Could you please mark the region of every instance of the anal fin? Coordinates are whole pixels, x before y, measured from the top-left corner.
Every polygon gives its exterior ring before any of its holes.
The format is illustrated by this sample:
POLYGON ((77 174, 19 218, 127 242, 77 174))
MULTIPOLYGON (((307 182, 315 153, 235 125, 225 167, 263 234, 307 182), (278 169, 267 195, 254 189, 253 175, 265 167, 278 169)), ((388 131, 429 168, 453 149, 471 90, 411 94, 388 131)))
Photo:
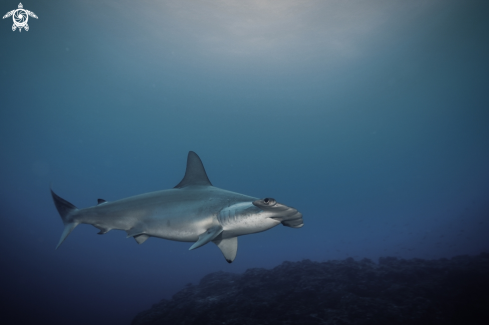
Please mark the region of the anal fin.
POLYGON ((199 238, 188 250, 192 250, 202 246, 213 240, 215 238, 223 231, 223 229, 221 225, 220 225, 209 228, 206 232, 205 232, 199 236, 199 238))
POLYGON ((234 260, 237 254, 238 242, 237 237, 222 239, 220 235, 219 237, 212 241, 220 248, 220 249, 228 263, 232 263, 234 260))
POLYGON ((105 234, 111 230, 112 229, 106 228, 99 228, 100 230, 97 234, 101 235, 105 234))

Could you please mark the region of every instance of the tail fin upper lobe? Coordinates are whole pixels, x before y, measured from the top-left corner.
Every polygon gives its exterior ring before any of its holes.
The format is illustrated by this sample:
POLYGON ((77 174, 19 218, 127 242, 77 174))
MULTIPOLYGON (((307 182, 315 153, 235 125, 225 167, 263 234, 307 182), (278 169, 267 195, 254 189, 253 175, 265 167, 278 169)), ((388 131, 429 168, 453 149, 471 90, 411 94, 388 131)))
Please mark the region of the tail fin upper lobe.
POLYGON ((64 224, 64 229, 56 249, 61 245, 66 238, 71 232, 79 223, 74 221, 72 218, 73 214, 78 210, 74 205, 63 199, 56 194, 51 189, 51 193, 53 198, 54 203, 61 217, 64 224))

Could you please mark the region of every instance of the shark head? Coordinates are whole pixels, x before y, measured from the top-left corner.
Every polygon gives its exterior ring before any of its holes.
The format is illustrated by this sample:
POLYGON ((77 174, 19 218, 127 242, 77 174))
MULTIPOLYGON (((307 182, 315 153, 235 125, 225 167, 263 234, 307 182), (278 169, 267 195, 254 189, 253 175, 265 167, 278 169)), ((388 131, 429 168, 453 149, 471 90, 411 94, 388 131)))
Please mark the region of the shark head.
POLYGON ((268 218, 281 222, 285 226, 295 228, 299 228, 303 226, 302 214, 296 209, 277 202, 274 198, 264 198, 253 202, 252 201, 253 205, 264 211, 264 215, 268 218))
POLYGON ((260 232, 273 228, 281 223, 285 226, 295 228, 299 228, 303 226, 302 214, 295 209, 279 203, 270 198, 237 203, 224 208, 218 213, 218 220, 223 229, 223 237, 231 237, 260 232))

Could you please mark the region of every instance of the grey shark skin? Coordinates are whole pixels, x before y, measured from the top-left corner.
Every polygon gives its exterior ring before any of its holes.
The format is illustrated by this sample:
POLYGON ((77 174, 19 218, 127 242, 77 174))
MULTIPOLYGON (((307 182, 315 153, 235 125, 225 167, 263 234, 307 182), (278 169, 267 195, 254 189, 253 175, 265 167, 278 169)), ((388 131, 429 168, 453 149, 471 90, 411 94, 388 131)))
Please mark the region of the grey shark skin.
POLYGON ((212 185, 208 178, 203 165, 197 154, 189 151, 185 176, 175 188, 143 194, 111 202, 99 199, 98 205, 82 209, 77 208, 51 191, 54 202, 64 224, 64 229, 58 244, 57 249, 78 224, 89 224, 99 229, 99 235, 114 229, 127 231, 127 237, 134 237, 138 244, 142 244, 150 237, 154 237, 183 242, 194 242, 190 250, 200 247, 212 241, 220 248, 226 260, 230 263, 235 259, 237 251, 237 237, 267 230, 282 223, 286 227, 299 228, 303 226, 302 214, 295 209, 281 204, 270 198, 261 199, 217 188, 212 185))

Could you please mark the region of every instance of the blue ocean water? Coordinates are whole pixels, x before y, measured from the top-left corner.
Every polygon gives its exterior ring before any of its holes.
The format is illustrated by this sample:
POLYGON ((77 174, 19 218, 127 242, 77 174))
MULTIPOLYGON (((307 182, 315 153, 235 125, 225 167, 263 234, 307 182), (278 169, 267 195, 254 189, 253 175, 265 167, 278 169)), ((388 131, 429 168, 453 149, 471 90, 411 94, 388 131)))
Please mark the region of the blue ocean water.
MULTIPOLYGON (((273 267, 284 261, 376 258, 383 256, 430 259, 489 251, 489 5, 487 1, 393 0, 220 1, 39 0, 22 3, 39 18, 28 17, 29 30, 12 31, 12 17, 0 21, 0 226, 2 318, 9 324, 129 324, 135 314, 213 271, 241 272, 252 267, 273 267), (54 251, 63 227, 49 193, 50 184, 59 195, 80 208, 95 205, 98 198, 113 200, 175 186, 184 175, 187 152, 197 151, 214 186, 257 197, 272 197, 303 212, 305 226, 299 230, 280 226, 263 233, 240 237, 237 259, 229 265, 213 244, 188 252, 190 244, 151 238, 141 246, 118 230, 99 237, 96 229, 87 225, 78 226, 59 249, 54 251)), ((18 8, 17 1, 0 1, 1 15, 18 8)))

